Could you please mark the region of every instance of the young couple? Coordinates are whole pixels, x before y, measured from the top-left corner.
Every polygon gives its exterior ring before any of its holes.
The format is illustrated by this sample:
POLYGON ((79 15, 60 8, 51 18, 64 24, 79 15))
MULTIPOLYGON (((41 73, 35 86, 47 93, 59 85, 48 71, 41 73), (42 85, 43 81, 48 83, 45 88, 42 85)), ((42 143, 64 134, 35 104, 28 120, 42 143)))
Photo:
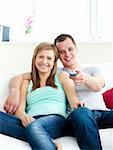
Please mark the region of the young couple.
MULTIPOLYGON (((55 46, 50 43, 42 43, 38 45, 35 49, 32 61, 32 68, 31 73, 21 75, 12 79, 10 86, 11 93, 8 97, 5 103, 4 107, 7 113, 11 114, 7 114, 0 112, 0 123, 1 121, 0 133, 15 137, 29 142, 33 150, 52 150, 56 149, 56 146, 52 139, 68 135, 71 135, 77 138, 78 144, 81 150, 102 150, 102 148, 99 133, 99 129, 106 128, 113 128, 113 110, 108 110, 105 105, 102 97, 101 90, 106 84, 106 78, 103 68, 87 67, 81 67, 77 60, 77 56, 78 50, 75 42, 73 38, 69 35, 65 34, 61 34, 56 38, 54 42, 55 46), (56 74, 57 48, 58 50, 60 59, 64 66, 60 72, 56 74), (70 112, 67 116, 66 111, 66 96, 71 108, 70 112), (78 74, 76 76, 70 77, 70 73, 75 72, 78 74), (9 115, 14 113, 15 116, 9 115)), ((60 147, 58 144, 58 148, 60 147)))

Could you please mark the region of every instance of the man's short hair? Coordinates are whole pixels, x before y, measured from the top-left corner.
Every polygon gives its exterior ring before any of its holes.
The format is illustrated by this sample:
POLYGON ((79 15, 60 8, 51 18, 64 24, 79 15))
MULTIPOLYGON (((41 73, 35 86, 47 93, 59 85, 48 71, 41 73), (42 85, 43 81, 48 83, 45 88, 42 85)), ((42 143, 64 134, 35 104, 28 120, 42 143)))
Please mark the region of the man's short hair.
POLYGON ((76 43, 74 39, 71 35, 67 34, 60 34, 59 37, 58 35, 54 41, 55 46, 56 44, 56 43, 65 41, 67 38, 71 39, 74 45, 76 46, 76 43))

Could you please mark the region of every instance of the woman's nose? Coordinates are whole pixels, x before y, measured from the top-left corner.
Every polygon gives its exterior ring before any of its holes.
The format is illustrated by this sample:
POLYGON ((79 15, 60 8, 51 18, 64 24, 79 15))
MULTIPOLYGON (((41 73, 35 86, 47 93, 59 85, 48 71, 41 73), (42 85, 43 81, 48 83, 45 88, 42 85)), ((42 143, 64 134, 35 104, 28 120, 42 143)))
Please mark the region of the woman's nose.
POLYGON ((43 63, 47 63, 47 59, 45 57, 43 60, 43 63))

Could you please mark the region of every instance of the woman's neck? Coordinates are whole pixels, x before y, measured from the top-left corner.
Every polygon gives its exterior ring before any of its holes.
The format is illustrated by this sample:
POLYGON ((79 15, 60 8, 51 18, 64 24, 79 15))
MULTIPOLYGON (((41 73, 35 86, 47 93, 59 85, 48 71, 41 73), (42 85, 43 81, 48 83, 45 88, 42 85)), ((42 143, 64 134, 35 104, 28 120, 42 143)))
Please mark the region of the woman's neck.
POLYGON ((43 87, 41 86, 46 86, 46 83, 48 78, 50 74, 39 74, 40 82, 40 86, 43 87))

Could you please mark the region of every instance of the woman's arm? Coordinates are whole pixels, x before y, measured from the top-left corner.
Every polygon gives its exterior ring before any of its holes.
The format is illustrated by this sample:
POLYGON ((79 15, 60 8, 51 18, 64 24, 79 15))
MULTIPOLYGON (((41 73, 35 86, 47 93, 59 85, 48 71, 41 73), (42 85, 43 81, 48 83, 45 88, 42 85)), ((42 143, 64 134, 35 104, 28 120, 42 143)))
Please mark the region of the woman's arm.
POLYGON ((20 91, 20 102, 18 108, 15 113, 16 116, 20 118, 24 115, 22 114, 25 114, 26 102, 26 96, 28 84, 28 80, 24 80, 21 86, 20 91))
POLYGON ((59 74, 59 79, 61 83, 63 86, 65 92, 68 100, 71 107, 72 108, 77 108, 80 104, 80 106, 84 106, 84 103, 79 100, 77 96, 76 90, 76 86, 73 80, 69 78, 69 76, 65 73, 63 72, 59 74))
POLYGON ((27 115, 25 111, 26 105, 26 100, 27 90, 29 82, 28 80, 24 80, 21 87, 20 92, 20 101, 18 109, 16 111, 15 115, 19 118, 20 118, 24 127, 25 127, 31 122, 34 120, 32 117, 27 115))

